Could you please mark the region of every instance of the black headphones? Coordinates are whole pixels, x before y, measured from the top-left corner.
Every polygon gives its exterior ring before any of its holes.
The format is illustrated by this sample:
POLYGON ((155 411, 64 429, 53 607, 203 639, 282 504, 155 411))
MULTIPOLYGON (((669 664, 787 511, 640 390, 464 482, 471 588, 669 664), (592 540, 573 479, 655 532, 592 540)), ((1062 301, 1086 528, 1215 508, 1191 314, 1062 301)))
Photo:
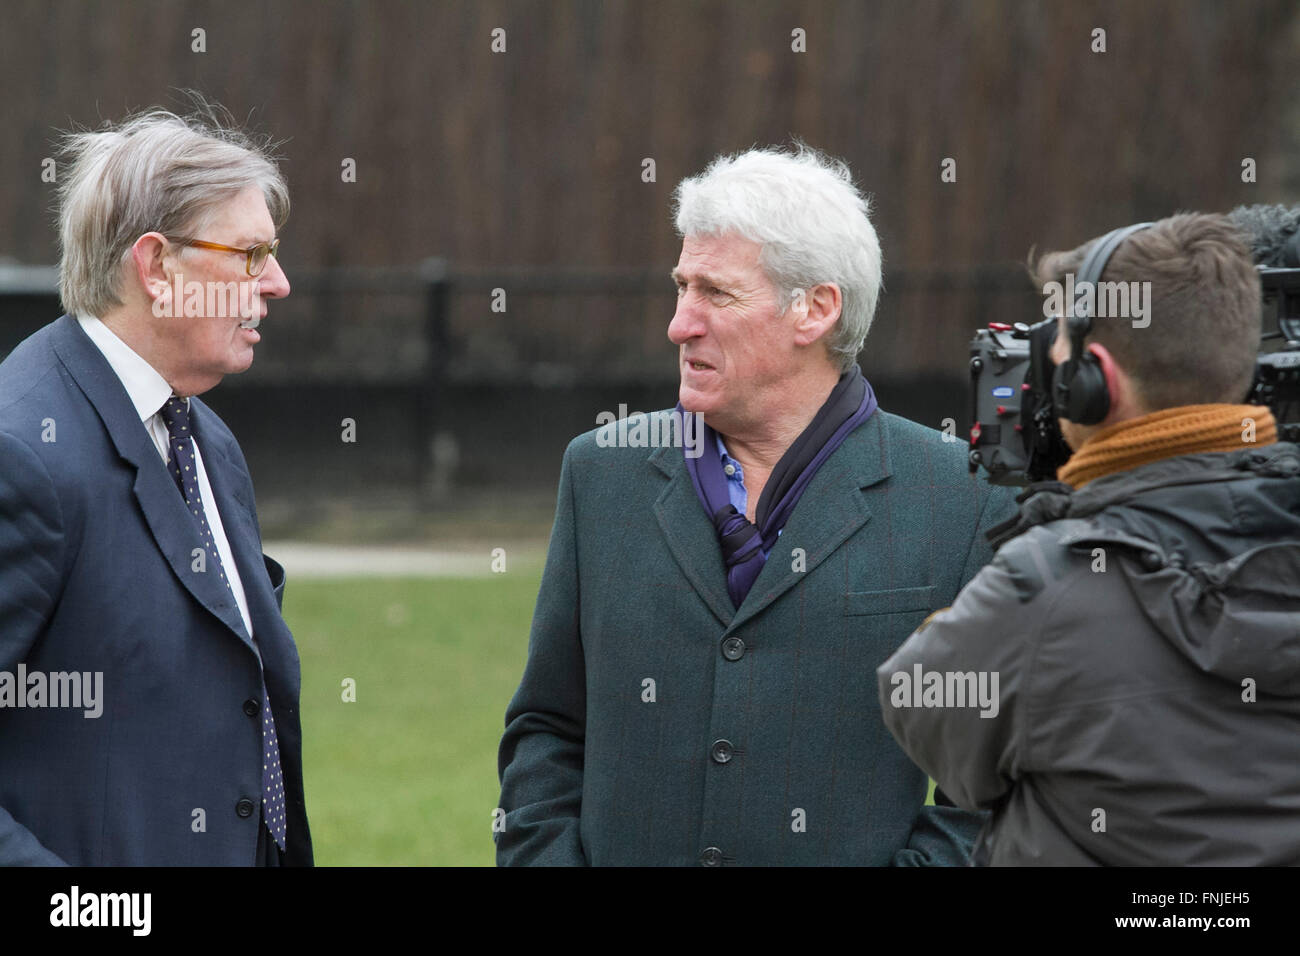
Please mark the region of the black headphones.
POLYGON ((1096 357, 1085 349, 1083 340, 1092 327, 1092 310, 1082 308, 1083 290, 1092 285, 1094 308, 1097 297, 1095 288, 1110 257, 1122 242, 1133 233, 1149 227, 1154 223, 1144 222, 1115 229, 1094 243, 1076 274, 1076 291, 1071 315, 1067 319, 1071 348, 1070 358, 1055 367, 1052 380, 1053 405, 1056 416, 1081 425, 1093 425, 1105 420, 1110 408, 1110 399, 1102 369, 1096 357))

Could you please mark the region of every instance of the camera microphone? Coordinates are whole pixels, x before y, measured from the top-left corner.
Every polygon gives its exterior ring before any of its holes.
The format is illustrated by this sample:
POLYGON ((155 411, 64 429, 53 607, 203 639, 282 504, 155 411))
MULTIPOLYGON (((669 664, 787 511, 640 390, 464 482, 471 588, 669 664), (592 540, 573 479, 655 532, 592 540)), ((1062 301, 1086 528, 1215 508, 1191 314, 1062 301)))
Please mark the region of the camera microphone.
POLYGON ((1300 205, 1289 207, 1278 204, 1258 204, 1249 206, 1240 206, 1228 213, 1227 217, 1243 234, 1250 246, 1252 257, 1257 265, 1272 268, 1300 268, 1300 205))

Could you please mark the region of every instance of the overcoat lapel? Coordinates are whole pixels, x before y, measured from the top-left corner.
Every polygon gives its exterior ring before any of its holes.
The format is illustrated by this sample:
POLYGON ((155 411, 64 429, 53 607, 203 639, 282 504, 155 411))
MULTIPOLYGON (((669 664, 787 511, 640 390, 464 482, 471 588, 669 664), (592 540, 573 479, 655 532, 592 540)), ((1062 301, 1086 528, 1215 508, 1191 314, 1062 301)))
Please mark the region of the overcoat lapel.
POLYGON ((827 459, 801 497, 756 582, 739 609, 734 609, 727 591, 725 568, 716 534, 699 501, 679 449, 664 448, 656 451, 650 458, 672 480, 656 503, 656 512, 671 549, 691 583, 720 620, 732 630, 761 613, 822 562, 872 518, 866 489, 887 479, 892 474, 887 435, 881 416, 874 413, 827 459), (793 548, 803 548, 804 559, 797 565, 792 556, 793 548))
POLYGON ((879 414, 874 414, 856 429, 826 461, 810 483, 797 504, 758 578, 736 614, 731 627, 738 626, 762 612, 822 562, 872 518, 866 489, 887 479, 891 473, 886 429, 879 414), (796 563, 792 553, 796 547, 803 550, 803 560, 796 563))
POLYGON ((727 590, 726 577, 721 550, 714 527, 703 509, 686 468, 682 448, 661 447, 650 456, 650 462, 670 479, 654 506, 658 523, 679 566, 692 586, 722 625, 729 624, 736 613, 727 590))

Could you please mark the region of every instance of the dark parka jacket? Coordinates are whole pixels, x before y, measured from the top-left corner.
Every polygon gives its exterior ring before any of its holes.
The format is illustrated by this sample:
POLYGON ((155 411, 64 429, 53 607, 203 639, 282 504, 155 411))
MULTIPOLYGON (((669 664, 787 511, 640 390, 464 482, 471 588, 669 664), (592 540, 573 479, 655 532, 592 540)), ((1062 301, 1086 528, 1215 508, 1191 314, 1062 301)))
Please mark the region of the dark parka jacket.
POLYGON ((877 672, 884 721, 906 751, 959 806, 994 810, 974 855, 976 863, 1052 865, 1300 865, 1300 449, 1281 443, 1252 450, 1179 456, 1095 480, 1073 494, 1061 484, 1025 499, 1018 532, 960 594, 952 607, 925 623, 877 672), (980 679, 998 691, 996 708, 958 700, 957 689, 975 689, 980 679), (909 686, 918 680, 934 691, 928 700, 909 686))

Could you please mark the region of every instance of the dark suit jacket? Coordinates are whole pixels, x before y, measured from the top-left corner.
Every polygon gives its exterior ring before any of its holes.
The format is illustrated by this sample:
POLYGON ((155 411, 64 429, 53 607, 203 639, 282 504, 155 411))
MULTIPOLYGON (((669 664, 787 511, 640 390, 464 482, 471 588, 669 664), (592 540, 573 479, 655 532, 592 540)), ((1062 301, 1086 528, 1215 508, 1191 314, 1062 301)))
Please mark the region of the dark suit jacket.
MULTIPOLYGON (((103 672, 103 715, 87 719, 82 709, 0 709, 0 864, 149 865, 252 865, 256 860, 262 789, 261 679, 258 660, 231 592, 217 575, 194 570, 192 550, 200 546, 200 532, 118 377, 75 320, 65 316, 28 338, 0 366, 0 671, 81 672, 103 672)), ((248 469, 234 437, 212 410, 195 398, 191 403, 192 424, 249 604, 277 729, 288 809, 286 864, 311 864, 312 852, 302 788, 299 658, 279 610, 285 573, 263 554, 248 469)))
POLYGON ((525 674, 508 711, 499 754, 505 829, 496 834, 499 864, 964 864, 982 817, 949 807, 924 808, 928 779, 903 754, 881 721, 874 671, 932 611, 945 606, 992 554, 979 529, 1014 512, 1012 497, 967 474, 965 447, 910 421, 878 411, 831 456, 811 482, 747 598, 737 611, 728 597, 719 542, 691 484, 680 448, 602 448, 593 431, 573 441, 564 456, 554 529, 533 623, 525 674))

